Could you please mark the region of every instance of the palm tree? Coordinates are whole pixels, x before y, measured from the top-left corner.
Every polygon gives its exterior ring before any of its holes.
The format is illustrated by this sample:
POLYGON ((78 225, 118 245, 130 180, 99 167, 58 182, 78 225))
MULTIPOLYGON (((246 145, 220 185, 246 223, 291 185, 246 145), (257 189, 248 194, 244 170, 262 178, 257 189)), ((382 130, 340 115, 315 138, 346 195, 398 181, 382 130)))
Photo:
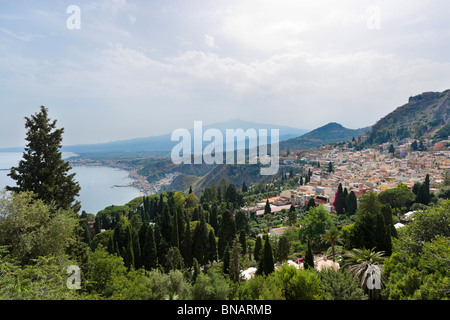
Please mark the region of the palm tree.
POLYGON ((333 262, 335 262, 335 244, 341 241, 341 237, 340 232, 336 227, 332 227, 332 228, 326 231, 327 232, 321 235, 322 241, 326 242, 331 244, 332 248, 332 252, 333 262))
POLYGON ((364 292, 369 295, 369 299, 375 300, 380 298, 380 292, 384 287, 387 280, 382 273, 383 263, 385 259, 383 251, 375 252, 374 249, 355 249, 345 252, 344 256, 343 269, 345 269, 360 279, 360 285, 364 292))

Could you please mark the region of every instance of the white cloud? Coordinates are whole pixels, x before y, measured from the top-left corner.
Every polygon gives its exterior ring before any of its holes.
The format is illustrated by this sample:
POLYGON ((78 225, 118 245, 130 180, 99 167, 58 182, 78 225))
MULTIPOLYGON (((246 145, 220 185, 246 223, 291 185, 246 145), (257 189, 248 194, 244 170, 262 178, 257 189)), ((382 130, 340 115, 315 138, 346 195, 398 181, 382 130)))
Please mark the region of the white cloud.
POLYGON ((205 34, 204 37, 204 41, 207 46, 211 48, 217 48, 217 45, 215 43, 214 37, 207 34, 205 34))

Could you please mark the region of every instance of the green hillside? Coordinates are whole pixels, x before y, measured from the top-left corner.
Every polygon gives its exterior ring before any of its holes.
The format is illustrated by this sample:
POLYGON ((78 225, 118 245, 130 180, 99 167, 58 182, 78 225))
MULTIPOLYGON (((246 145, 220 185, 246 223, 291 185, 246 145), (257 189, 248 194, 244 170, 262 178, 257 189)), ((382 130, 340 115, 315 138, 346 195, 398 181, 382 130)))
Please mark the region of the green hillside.
POLYGON ((448 139, 450 114, 450 89, 443 92, 426 92, 416 96, 410 97, 408 103, 399 107, 381 119, 374 125, 367 139, 367 144, 377 144, 391 141, 392 142, 407 138, 419 139, 424 138, 433 138, 437 140, 448 139))
POLYGON ((359 129, 348 129, 337 123, 332 122, 305 134, 299 137, 294 138, 281 142, 280 143, 280 149, 283 150, 291 149, 292 150, 298 150, 312 148, 316 148, 326 144, 340 142, 349 141, 360 136, 364 135, 364 132, 369 131, 370 127, 363 128, 359 129))

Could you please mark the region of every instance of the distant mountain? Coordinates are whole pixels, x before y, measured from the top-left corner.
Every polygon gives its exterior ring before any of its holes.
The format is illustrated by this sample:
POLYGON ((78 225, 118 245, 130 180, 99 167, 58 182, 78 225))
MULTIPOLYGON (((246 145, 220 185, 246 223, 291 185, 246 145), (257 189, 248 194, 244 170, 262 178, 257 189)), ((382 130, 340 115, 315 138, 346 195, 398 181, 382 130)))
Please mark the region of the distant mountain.
POLYGON ((342 125, 335 122, 332 122, 309 132, 301 136, 295 138, 289 139, 280 143, 280 150, 288 150, 286 149, 294 150, 299 150, 303 149, 316 148, 326 144, 340 142, 349 141, 360 136, 364 135, 365 132, 370 130, 370 127, 368 127, 357 129, 349 129, 342 126, 342 125))
MULTIPOLYGON (((106 143, 66 146, 62 148, 63 151, 72 152, 80 154, 86 154, 111 153, 115 154, 140 153, 147 153, 149 152, 169 154, 170 150, 180 142, 176 141, 171 141, 171 133, 164 135, 149 137, 110 142, 106 143)), ((241 129, 245 131, 249 129, 255 129, 257 133, 259 129, 267 129, 270 137, 270 129, 279 129, 279 140, 283 141, 305 133, 309 130, 300 129, 286 126, 249 122, 237 119, 233 119, 211 125, 203 125, 203 132, 211 128, 218 129, 223 135, 225 145, 226 129, 241 129)), ((193 129, 188 130, 191 135, 193 147, 193 129)), ((211 142, 207 141, 203 143, 203 148, 211 142)))
POLYGON ((427 92, 409 98, 408 103, 395 109, 395 110, 376 122, 366 140, 367 144, 378 144, 386 142, 394 142, 399 141, 405 138, 419 139, 424 138, 434 138, 438 140, 447 139, 450 133, 450 89, 443 92, 427 92))

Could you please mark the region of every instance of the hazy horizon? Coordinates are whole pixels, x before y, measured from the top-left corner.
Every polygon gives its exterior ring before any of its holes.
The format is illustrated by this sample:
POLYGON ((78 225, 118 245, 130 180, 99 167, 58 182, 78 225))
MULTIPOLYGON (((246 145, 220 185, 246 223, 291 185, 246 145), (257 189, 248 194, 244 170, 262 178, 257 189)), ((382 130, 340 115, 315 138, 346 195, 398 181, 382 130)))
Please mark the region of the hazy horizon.
POLYGON ((409 97, 428 91, 443 91, 450 88, 450 23, 447 18, 450 3, 443 1, 331 1, 265 1, 257 0, 237 1, 154 1, 112 0, 90 1, 0 1, 0 96, 2 100, 0 123, 0 148, 11 148, 24 145, 24 118, 38 112, 41 105, 49 108, 49 118, 58 120, 58 127, 65 127, 63 145, 91 144, 163 135, 176 128, 190 128, 197 119, 208 125, 238 118, 245 121, 285 126, 311 131, 330 122, 337 122, 347 128, 355 129, 373 125, 376 121, 408 101, 409 97))

